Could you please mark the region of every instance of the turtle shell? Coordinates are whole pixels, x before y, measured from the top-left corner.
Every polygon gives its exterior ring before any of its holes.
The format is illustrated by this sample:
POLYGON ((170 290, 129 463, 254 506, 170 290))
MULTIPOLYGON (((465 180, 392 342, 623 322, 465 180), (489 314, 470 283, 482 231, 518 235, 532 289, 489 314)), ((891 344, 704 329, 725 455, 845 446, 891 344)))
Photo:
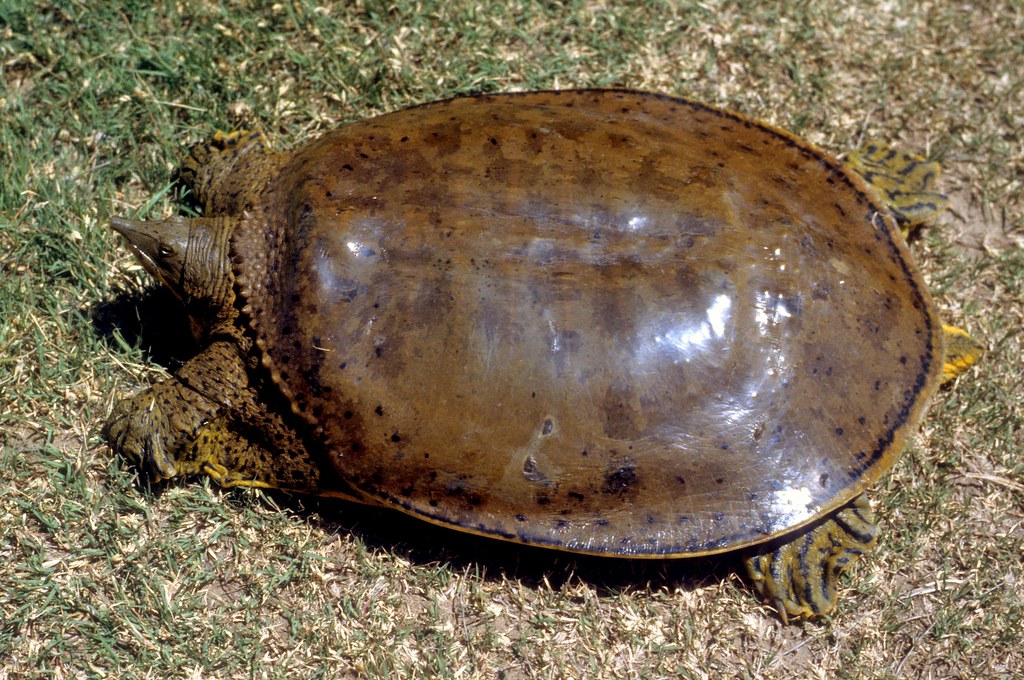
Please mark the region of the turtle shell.
POLYGON ((236 277, 266 367, 343 478, 368 499, 468 531, 582 552, 636 556, 698 555, 754 544, 816 519, 853 498, 892 465, 935 388, 941 367, 941 333, 932 302, 891 217, 866 186, 832 157, 786 132, 695 101, 632 91, 586 90, 467 97, 432 103, 344 126, 284 157, 232 238, 236 277))

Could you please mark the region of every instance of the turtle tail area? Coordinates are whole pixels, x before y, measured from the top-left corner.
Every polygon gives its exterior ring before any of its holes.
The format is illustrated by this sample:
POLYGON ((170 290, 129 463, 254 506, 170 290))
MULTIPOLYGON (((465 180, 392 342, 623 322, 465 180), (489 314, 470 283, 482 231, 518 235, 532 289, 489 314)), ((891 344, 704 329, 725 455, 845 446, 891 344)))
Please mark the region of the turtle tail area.
POLYGON ((811 618, 829 614, 836 606, 838 580, 876 541, 874 514, 864 494, 807 531, 800 532, 794 537, 767 544, 768 550, 745 558, 748 574, 759 594, 776 607, 782 620, 788 623, 790 619, 811 618))
POLYGON ((943 372, 941 380, 941 385, 946 385, 965 372, 978 361, 985 350, 983 345, 961 328, 943 323, 944 347, 945 347, 943 372))
POLYGON ((190 189, 208 216, 221 213, 234 214, 240 210, 239 199, 263 175, 270 153, 262 132, 241 130, 229 133, 218 131, 211 140, 194 146, 180 168, 177 178, 190 189))

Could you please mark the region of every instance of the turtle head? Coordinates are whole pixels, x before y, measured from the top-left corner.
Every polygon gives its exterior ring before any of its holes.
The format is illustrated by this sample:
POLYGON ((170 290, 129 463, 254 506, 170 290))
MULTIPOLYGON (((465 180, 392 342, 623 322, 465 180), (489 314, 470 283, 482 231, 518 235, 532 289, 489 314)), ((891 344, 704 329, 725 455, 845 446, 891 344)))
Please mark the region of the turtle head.
POLYGON ((111 227, 125 238, 132 252, 148 273, 167 286, 182 300, 193 323, 193 330, 198 338, 233 311, 233 279, 229 259, 229 239, 232 222, 226 217, 188 219, 179 217, 150 221, 138 221, 116 217, 111 220, 111 227))

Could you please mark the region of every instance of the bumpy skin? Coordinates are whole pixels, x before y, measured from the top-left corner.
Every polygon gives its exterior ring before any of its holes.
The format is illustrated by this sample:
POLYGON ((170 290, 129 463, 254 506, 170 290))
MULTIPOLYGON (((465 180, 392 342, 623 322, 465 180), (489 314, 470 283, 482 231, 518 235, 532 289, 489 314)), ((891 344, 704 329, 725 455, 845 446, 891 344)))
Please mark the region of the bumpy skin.
POLYGON ((647 557, 689 556, 762 545, 747 562, 756 587, 786 615, 824 614, 834 606, 834 579, 874 537, 861 491, 893 463, 939 381, 943 336, 933 306, 886 206, 858 177, 815 147, 771 127, 692 101, 625 91, 577 91, 453 99, 346 126, 290 154, 269 154, 257 135, 222 136, 196 153, 183 170, 211 217, 190 222, 185 250, 205 254, 178 264, 142 233, 148 225, 122 222, 121 227, 150 271, 177 290, 198 318, 196 328, 210 346, 171 380, 120 404, 107 428, 110 441, 159 479, 201 470, 222 482, 327 493, 388 505, 435 522, 495 537, 598 554, 647 557), (810 549, 765 544, 786 535, 810 549), (791 576, 798 564, 809 565, 810 585, 791 576))

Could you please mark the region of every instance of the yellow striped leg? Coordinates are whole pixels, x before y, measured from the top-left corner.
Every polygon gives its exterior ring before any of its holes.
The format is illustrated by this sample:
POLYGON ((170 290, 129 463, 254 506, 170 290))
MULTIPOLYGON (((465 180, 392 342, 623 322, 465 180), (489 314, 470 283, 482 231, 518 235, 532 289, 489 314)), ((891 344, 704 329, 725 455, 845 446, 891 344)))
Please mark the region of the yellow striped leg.
POLYGON ((760 595, 775 606, 784 622, 788 622, 790 618, 811 618, 830 613, 835 606, 838 579, 864 552, 874 546, 876 539, 874 514, 866 497, 862 494, 848 505, 807 531, 797 533, 789 542, 768 544, 773 548, 769 552, 748 556, 745 560, 748 573, 760 595))

